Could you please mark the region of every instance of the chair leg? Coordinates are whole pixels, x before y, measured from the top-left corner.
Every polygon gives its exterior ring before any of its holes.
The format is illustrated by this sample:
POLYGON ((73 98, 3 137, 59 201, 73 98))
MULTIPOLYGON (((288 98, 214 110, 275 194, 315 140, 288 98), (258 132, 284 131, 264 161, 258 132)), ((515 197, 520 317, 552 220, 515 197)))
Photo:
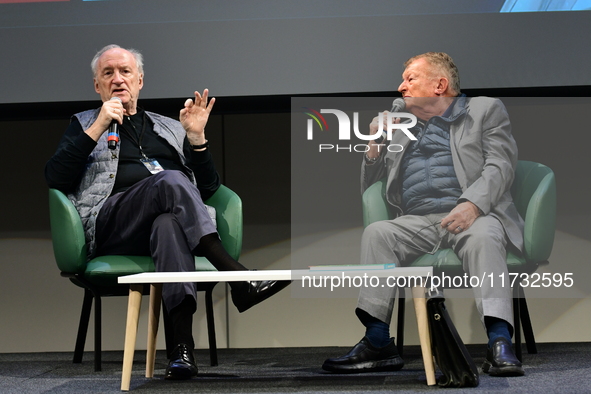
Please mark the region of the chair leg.
POLYGON ((515 351, 517 359, 522 362, 521 337, 521 333, 520 310, 520 304, 519 300, 520 298, 520 294, 519 290, 520 284, 517 284, 513 289, 513 303, 514 325, 515 351))
POLYGON ((519 290, 520 294, 519 303, 519 307, 521 326, 522 326, 524 339, 526 343, 527 350, 529 354, 537 354, 537 348, 535 338, 531 321, 528 309, 523 287, 519 283, 519 290))
POLYGON ((90 317, 92 307, 93 295, 91 291, 87 289, 84 289, 84 296, 81 314, 80 317, 79 325, 74 352, 73 363, 80 363, 82 362, 87 333, 90 317))
POLYGON ((209 346, 210 356, 210 362, 211 366, 217 366, 218 364, 217 349, 215 327, 213 305, 213 299, 212 294, 214 285, 207 289, 205 293, 206 315, 208 331, 209 346))
POLYGON ((133 362, 137 332, 140 310, 143 285, 130 285, 130 289, 128 303, 128 307, 126 328, 124 350, 123 364, 121 386, 121 391, 129 391, 130 385, 133 362))
POLYGON ((398 287, 398 294, 399 292, 398 301, 397 328, 396 344, 400 357, 403 357, 404 337, 405 308, 405 288, 398 287))
POLYGON ((154 370, 156 349, 156 343, 159 321, 160 311, 160 307, 162 300, 162 284, 152 284, 150 287, 149 314, 148 319, 148 337, 147 342, 146 365, 146 378, 152 378, 154 374, 154 370))
POLYGON ((95 321, 94 327, 95 332, 94 355, 94 367, 95 371, 102 371, 102 335, 101 331, 102 323, 102 303, 101 299, 100 294, 96 293, 94 294, 95 304, 95 321))

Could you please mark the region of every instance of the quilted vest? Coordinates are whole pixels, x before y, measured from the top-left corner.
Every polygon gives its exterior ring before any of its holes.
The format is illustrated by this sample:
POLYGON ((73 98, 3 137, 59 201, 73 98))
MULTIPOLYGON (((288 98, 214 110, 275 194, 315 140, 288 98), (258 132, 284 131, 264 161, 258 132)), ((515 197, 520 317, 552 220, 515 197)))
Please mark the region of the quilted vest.
POLYGON ((449 127, 450 122, 443 117, 433 117, 418 135, 418 140, 409 144, 402 161, 402 208, 406 214, 421 215, 450 212, 456 205, 458 200, 462 194, 462 190, 456 175, 453 164, 453 160, 450 146, 449 127))
MULTIPOLYGON (((102 206, 111 193, 114 186, 118 166, 119 146, 112 150, 108 148, 107 139, 107 133, 103 133, 99 139, 97 145, 88 158, 86 170, 75 192, 68 195, 80 215, 85 233, 89 258, 93 257, 96 249, 95 234, 96 217, 102 206)), ((183 153, 183 144, 186 133, 179 121, 146 111, 146 115, 151 119, 154 125, 154 131, 168 142, 179 154, 182 164, 185 165, 187 161, 183 153)), ((95 109, 82 112, 74 115, 82 126, 83 130, 87 129, 94 123, 101 109, 95 109)), ((187 168, 186 174, 190 174, 191 181, 195 184, 195 179, 191 170, 187 168)))

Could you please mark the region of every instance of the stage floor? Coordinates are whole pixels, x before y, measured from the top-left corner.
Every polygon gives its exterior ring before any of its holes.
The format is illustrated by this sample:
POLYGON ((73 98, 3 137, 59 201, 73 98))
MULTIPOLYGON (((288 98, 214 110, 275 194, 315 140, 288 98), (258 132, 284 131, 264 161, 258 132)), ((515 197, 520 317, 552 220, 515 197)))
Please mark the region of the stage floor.
MULTIPOLYGON (((164 351, 158 351, 156 359, 155 379, 144 378, 145 351, 136 351, 130 392, 137 393, 346 393, 424 392, 443 389, 426 386, 419 346, 406 346, 404 355, 405 366, 400 372, 340 375, 325 373, 320 367, 326 358, 345 354, 350 348, 335 347, 232 349, 219 349, 219 366, 210 367, 208 349, 199 349, 195 352, 199 370, 199 376, 188 381, 164 381, 163 376, 167 362, 164 351)), ((85 353, 83 364, 72 364, 72 353, 48 353, 0 354, 0 393, 60 393, 118 393, 120 386, 122 359, 122 351, 103 352, 103 371, 94 372, 92 351, 85 353)), ((524 362, 525 376, 508 378, 491 377, 481 372, 479 387, 463 389, 472 392, 501 393, 552 392, 571 393, 590 392, 589 381, 591 374, 591 343, 538 343, 538 354, 529 354, 524 350, 524 362)), ((469 350, 480 370, 485 354, 485 345, 467 345, 469 350)))

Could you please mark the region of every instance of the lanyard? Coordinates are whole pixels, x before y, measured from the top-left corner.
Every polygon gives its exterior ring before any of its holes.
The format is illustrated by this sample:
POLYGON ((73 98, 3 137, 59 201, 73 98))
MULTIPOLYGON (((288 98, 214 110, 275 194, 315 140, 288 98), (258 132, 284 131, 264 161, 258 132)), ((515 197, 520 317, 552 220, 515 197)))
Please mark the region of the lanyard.
POLYGON ((143 151, 142 144, 141 146, 142 139, 146 129, 146 125, 147 121, 145 112, 143 113, 142 122, 142 127, 140 135, 139 133, 139 138, 136 138, 137 132, 137 130, 135 126, 131 120, 130 116, 127 116, 129 122, 136 133, 135 134, 130 132, 127 128, 123 128, 126 132, 127 136, 139 147, 140 152, 144 159, 148 159, 148 158, 143 151))

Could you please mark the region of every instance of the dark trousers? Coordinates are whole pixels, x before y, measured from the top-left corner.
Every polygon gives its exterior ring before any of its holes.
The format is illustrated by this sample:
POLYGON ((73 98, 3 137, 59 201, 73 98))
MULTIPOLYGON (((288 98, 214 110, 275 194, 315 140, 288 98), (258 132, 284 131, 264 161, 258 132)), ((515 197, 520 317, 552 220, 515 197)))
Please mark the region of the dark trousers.
MULTIPOLYGON (((99 212, 96 223, 97 253, 101 255, 143 255, 152 256, 157 272, 182 272, 195 271, 194 251, 203 236, 217 232, 203 202, 199 190, 181 171, 163 171, 139 182, 126 191, 109 197, 99 212)), ((172 283, 163 285, 162 291, 164 303, 168 311, 181 303, 187 295, 196 299, 196 283, 172 283)))

